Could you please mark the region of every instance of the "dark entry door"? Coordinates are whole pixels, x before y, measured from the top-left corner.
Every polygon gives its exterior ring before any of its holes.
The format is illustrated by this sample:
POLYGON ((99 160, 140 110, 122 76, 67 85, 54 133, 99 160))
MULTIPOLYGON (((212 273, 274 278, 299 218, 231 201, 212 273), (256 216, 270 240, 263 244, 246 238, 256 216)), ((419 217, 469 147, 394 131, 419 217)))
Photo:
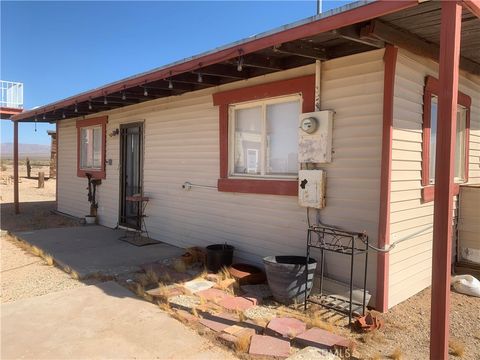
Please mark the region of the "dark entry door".
POLYGON ((121 124, 120 131, 120 159, 121 169, 120 192, 120 225, 126 226, 131 228, 140 229, 140 217, 138 203, 127 200, 129 196, 138 194, 143 195, 142 181, 143 157, 143 123, 121 124))

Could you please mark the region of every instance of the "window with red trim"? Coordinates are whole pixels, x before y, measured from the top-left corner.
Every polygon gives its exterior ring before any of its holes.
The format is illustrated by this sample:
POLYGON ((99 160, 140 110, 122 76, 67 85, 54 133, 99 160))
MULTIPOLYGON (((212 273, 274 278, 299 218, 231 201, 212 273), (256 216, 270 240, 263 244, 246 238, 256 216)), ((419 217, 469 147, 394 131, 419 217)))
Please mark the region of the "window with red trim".
POLYGON ((297 186, 298 167, 297 152, 298 121, 300 113, 314 111, 314 75, 307 76, 218 93, 213 95, 214 104, 219 106, 220 138, 220 177, 218 181, 218 191, 265 194, 288 195, 297 195, 298 191, 297 186))
MULTIPOLYGON (((428 75, 426 81, 424 95, 423 128, 422 161, 422 187, 423 185, 422 197, 424 202, 432 201, 434 197, 435 164, 436 148, 436 143, 438 100, 439 85, 438 80, 428 75)), ((455 150, 454 179, 455 184, 454 193, 458 193, 458 183, 468 182, 469 153, 469 139, 471 98, 463 93, 459 92, 458 97, 458 101, 456 123, 455 150)))
POLYGON ((78 120, 76 124, 77 128, 77 176, 82 177, 86 177, 86 174, 91 174, 93 178, 100 179, 105 178, 105 156, 106 134, 106 129, 107 117, 100 117, 88 119, 78 120))

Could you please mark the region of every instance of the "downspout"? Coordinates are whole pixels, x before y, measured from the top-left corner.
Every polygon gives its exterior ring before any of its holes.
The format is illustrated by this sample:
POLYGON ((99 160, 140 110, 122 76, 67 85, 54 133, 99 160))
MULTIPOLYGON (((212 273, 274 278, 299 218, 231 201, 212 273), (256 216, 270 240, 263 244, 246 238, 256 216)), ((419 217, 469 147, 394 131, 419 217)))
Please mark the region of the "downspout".
POLYGON ((321 102, 320 98, 321 88, 321 62, 320 60, 316 60, 315 65, 315 95, 314 99, 315 103, 314 105, 315 111, 320 111, 321 109, 321 102))

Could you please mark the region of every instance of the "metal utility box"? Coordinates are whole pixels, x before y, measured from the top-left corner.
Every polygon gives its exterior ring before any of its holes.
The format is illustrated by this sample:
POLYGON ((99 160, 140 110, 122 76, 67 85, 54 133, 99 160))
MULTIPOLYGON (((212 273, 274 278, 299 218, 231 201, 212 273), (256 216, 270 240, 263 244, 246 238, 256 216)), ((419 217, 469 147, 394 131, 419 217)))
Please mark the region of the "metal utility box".
POLYGON ((299 121, 298 158, 300 163, 330 163, 332 155, 333 116, 335 111, 328 110, 314 112, 301 114, 299 121))
POLYGON ((325 207, 325 192, 326 172, 323 170, 299 170, 299 186, 298 191, 299 201, 299 205, 303 207, 307 207, 321 209, 325 207))

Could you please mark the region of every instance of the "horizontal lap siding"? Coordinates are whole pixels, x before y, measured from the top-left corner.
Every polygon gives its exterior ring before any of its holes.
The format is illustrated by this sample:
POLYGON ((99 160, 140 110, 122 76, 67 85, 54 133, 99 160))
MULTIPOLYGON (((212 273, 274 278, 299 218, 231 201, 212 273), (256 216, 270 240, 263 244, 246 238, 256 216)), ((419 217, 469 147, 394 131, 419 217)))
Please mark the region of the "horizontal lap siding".
MULTIPOLYGON (((227 242, 235 246, 240 257, 253 262, 261 262, 261 257, 274 254, 305 254, 306 228, 306 210, 298 206, 296 197, 218 192, 212 189, 194 188, 188 192, 180 188, 185 181, 201 185, 216 186, 219 173, 219 129, 218 108, 213 105, 211 94, 218 91, 314 73, 313 65, 222 87, 156 101, 110 112, 106 134, 117 128, 123 122, 145 121, 144 190, 150 201, 147 208, 147 228, 153 238, 178 246, 205 245, 227 242)), ((320 211, 321 221, 356 231, 366 230, 376 244, 379 202, 383 76, 382 50, 325 62, 322 66, 322 108, 335 110, 333 148, 333 162, 327 166, 327 207, 320 211)), ((102 224, 115 227, 118 216, 119 160, 119 136, 107 137, 107 159, 112 159, 112 165, 107 165, 107 177, 99 188, 99 217, 102 224)), ((327 271, 333 276, 346 280, 348 273, 347 258, 336 258, 332 256, 327 259, 327 271)), ((374 293, 376 268, 375 257, 370 256, 369 290, 374 293)), ((82 189, 79 194, 68 199, 69 203, 87 203, 82 189)), ((71 168, 69 176, 77 178, 71 168)), ((73 155, 77 153, 73 148, 68 151, 73 155)), ((60 186, 61 192, 66 191, 66 186, 60 186)), ((361 284, 359 275, 356 283, 361 284)))
MULTIPOLYGON (((406 238, 390 254, 389 282, 389 307, 393 306, 415 294, 431 284, 432 239, 433 233, 433 202, 422 203, 421 198, 422 132, 423 96, 424 80, 427 75, 438 77, 437 71, 438 67, 435 63, 415 56, 401 50, 398 58, 395 85, 395 98, 393 132, 390 237, 391 243, 406 238)), ((470 148, 480 148, 480 82, 461 76, 459 89, 472 97, 470 148)), ((475 158, 470 157, 470 182, 480 182, 479 156, 475 158)), ((456 214, 456 199, 454 199, 454 214, 456 214)))

